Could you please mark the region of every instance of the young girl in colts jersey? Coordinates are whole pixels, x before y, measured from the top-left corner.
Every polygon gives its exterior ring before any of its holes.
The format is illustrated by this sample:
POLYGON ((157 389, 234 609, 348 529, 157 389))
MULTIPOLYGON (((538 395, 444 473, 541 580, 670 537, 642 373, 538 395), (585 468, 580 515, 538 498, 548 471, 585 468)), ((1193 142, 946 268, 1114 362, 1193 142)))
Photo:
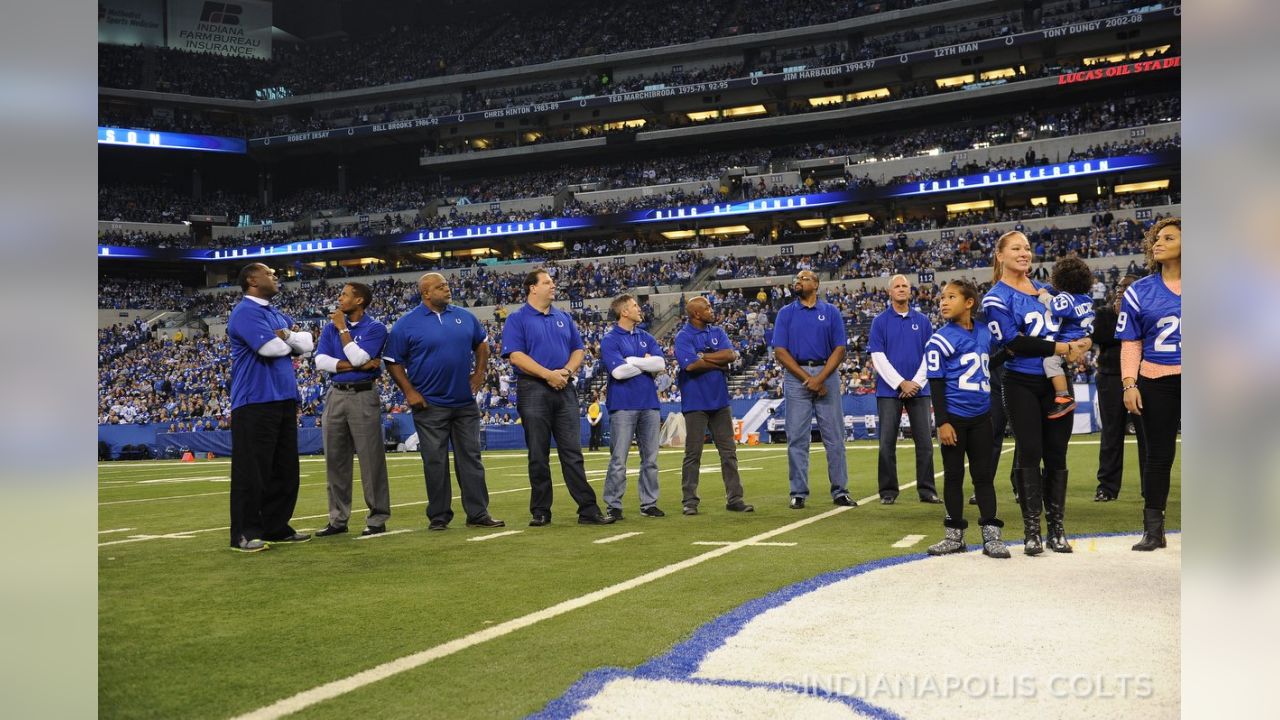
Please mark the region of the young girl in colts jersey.
POLYGON ((932 335, 925 345, 925 361, 944 467, 944 500, 947 511, 943 540, 929 547, 927 551, 931 556, 961 552, 967 549, 962 535, 968 524, 964 519, 964 461, 967 454, 978 507, 984 554, 994 558, 1010 558, 1010 553, 1001 538, 1002 522, 996 516, 996 503, 991 464, 992 430, 989 413, 991 400, 989 363, 991 332, 985 324, 973 320, 978 297, 975 285, 965 281, 953 281, 944 286, 939 303, 941 316, 949 322, 932 335))

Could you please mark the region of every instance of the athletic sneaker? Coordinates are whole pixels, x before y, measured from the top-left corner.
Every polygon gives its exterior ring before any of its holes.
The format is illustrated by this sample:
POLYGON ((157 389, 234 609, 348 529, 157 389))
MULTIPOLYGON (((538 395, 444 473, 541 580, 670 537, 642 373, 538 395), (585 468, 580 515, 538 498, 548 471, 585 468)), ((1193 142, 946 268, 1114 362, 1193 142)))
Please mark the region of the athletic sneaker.
POLYGON ((1072 412, 1076 407, 1076 401, 1072 398, 1068 396, 1059 396, 1054 397, 1054 406, 1047 415, 1047 419, 1055 419, 1060 418, 1072 412))
POLYGON ((655 518, 660 517, 665 517, 665 512, 659 509, 656 505, 641 509, 640 514, 647 517, 651 517, 655 518))
POLYGON ((242 537, 237 545, 232 545, 230 549, 240 552, 250 553, 262 551, 269 548, 261 539, 250 539, 242 537))
POLYGON ((789 507, 792 509, 803 509, 805 506, 805 498, 803 497, 797 496, 790 499, 789 507))

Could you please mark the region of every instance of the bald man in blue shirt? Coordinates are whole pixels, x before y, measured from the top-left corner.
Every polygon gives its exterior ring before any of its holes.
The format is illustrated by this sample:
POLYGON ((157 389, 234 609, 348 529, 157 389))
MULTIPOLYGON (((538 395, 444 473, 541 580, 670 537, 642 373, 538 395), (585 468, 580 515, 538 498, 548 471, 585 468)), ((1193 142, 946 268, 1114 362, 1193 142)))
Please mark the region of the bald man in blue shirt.
POLYGON ((813 271, 803 270, 796 275, 795 288, 796 300, 781 309, 776 319, 772 343, 777 361, 784 369, 785 424, 788 441, 788 456, 791 509, 804 509, 809 492, 808 481, 810 434, 810 423, 815 416, 826 454, 831 497, 837 506, 857 506, 848 491, 848 476, 844 442, 842 398, 838 369, 846 354, 847 336, 842 315, 836 306, 817 299, 818 279, 813 271))

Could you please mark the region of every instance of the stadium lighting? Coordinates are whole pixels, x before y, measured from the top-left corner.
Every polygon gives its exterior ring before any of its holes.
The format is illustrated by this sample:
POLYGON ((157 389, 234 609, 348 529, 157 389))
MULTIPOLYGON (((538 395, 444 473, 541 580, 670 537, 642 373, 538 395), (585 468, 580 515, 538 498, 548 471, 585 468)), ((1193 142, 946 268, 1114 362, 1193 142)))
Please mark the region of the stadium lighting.
POLYGON ((1116 185, 1114 189, 1114 194, 1119 194, 1160 190, 1167 190, 1170 184, 1169 179, 1123 184, 1116 185))
POLYGON ((947 204, 946 209, 947 213, 956 213, 974 210, 988 209, 994 207, 994 201, 988 199, 975 201, 947 204))
POLYGON ((809 218, 807 219, 801 219, 796 221, 797 226, 803 229, 810 229, 825 226, 828 221, 824 218, 809 218))

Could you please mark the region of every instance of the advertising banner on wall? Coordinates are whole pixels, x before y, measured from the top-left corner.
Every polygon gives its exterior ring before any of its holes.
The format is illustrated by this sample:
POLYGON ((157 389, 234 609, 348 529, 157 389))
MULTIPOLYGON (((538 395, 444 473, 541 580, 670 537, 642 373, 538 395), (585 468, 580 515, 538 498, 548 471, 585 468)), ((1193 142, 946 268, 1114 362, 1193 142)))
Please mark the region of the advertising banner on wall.
POLYGON ((162 0, 98 0, 98 42, 107 44, 164 46, 163 8, 162 0))
POLYGON ((193 52, 208 52, 232 56, 263 59, 271 59, 272 12, 270 3, 253 0, 237 0, 233 3, 208 0, 168 0, 167 47, 193 52))

